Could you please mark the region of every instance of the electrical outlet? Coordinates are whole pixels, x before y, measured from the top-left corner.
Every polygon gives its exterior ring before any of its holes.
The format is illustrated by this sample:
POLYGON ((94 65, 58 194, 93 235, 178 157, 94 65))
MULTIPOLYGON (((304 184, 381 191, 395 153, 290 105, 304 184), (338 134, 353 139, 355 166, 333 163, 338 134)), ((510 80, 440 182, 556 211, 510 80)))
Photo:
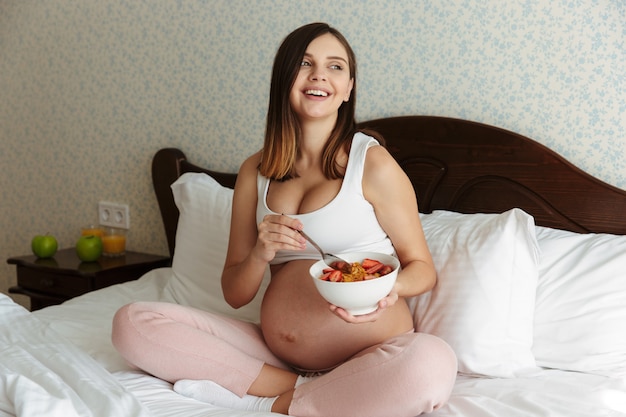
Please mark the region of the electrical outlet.
POLYGON ((110 202, 99 202, 98 208, 99 220, 100 225, 120 228, 125 229, 130 229, 129 206, 125 204, 114 203, 110 202))

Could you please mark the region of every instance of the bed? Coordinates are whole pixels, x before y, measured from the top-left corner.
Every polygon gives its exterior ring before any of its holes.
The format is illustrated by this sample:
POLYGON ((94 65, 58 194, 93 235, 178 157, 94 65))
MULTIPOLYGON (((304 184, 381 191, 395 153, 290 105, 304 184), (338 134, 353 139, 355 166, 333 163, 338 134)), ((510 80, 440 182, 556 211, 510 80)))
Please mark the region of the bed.
MULTIPOLYGON (((389 150, 409 175, 417 194, 423 225, 440 280, 432 292, 409 300, 417 329, 443 337, 455 350, 459 360, 459 374, 449 404, 431 414, 438 417, 545 416, 626 416, 626 223, 626 192, 595 179, 533 140, 499 128, 464 120, 427 116, 405 116, 366 121, 361 126, 383 134, 389 150)), ((109 287, 30 313, 0 294, 0 414, 26 416, 268 416, 272 414, 226 410, 180 396, 167 383, 128 366, 115 351, 110 342, 111 318, 118 307, 135 300, 167 300, 256 321, 261 296, 240 310, 233 310, 220 298, 219 275, 224 260, 235 174, 218 172, 196 165, 180 149, 166 148, 153 155, 152 176, 173 266, 150 271, 138 280, 109 287)))

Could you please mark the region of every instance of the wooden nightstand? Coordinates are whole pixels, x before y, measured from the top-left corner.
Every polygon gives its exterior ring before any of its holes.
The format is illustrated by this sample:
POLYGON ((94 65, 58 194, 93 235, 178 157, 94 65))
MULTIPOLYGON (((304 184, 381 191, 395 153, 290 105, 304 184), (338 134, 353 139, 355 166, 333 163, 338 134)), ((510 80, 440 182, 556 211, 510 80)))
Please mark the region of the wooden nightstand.
POLYGON ((53 258, 45 259, 40 259, 33 255, 8 258, 7 263, 17 265, 17 286, 9 288, 9 292, 29 296, 31 301, 31 312, 47 306, 59 304, 69 299, 88 292, 116 284, 136 279, 152 269, 169 266, 171 259, 168 257, 129 251, 123 256, 117 257, 102 257, 96 261, 87 263, 79 260, 74 248, 58 250, 53 258))

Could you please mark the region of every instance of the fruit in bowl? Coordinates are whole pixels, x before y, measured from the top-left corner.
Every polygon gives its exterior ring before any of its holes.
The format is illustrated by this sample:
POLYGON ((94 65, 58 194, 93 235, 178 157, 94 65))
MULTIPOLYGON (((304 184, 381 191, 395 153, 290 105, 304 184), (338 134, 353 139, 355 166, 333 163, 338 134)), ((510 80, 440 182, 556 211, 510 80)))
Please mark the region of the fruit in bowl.
POLYGON ((365 266, 370 266, 369 270, 373 272, 373 268, 380 268, 372 274, 364 273, 364 279, 352 281, 350 277, 345 280, 339 280, 337 274, 332 272, 322 259, 311 266, 309 272, 318 291, 326 301, 344 309, 353 315, 362 315, 375 311, 380 300, 389 294, 396 280, 400 264, 398 259, 391 255, 374 252, 354 252, 339 255, 348 262, 353 263, 358 262, 362 267, 365 260, 365 266), (379 262, 383 267, 374 266, 373 260, 379 262), (380 272, 388 272, 383 274, 380 272))

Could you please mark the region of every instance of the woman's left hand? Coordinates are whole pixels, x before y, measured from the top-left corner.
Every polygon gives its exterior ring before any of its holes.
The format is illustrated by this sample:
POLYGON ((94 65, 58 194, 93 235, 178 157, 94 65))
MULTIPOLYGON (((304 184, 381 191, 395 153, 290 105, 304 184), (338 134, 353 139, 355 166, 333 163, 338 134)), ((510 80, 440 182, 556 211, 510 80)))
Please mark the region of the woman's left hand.
POLYGON ((398 301, 399 297, 397 291, 393 291, 378 302, 378 308, 374 311, 370 313, 362 315, 354 316, 349 313, 344 309, 335 305, 330 304, 330 310, 340 318, 349 323, 356 324, 374 322, 378 320, 387 308, 393 305, 398 301))

